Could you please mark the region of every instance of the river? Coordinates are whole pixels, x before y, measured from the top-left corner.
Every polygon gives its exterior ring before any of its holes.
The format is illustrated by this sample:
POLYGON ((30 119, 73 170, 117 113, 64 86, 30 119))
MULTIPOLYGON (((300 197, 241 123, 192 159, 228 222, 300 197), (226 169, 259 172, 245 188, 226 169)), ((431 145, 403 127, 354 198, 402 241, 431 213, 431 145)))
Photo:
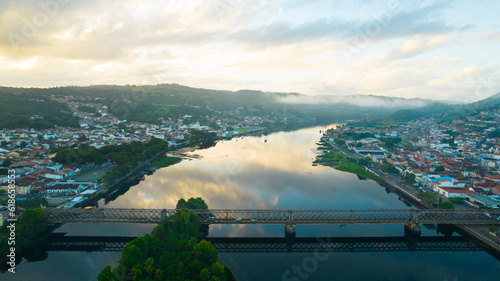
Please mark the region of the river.
MULTIPOLYGON (((132 187, 122 195, 109 202, 101 200, 98 207, 111 208, 173 208, 179 198, 202 197, 211 208, 262 209, 371 209, 410 208, 409 204, 395 194, 373 181, 360 179, 355 175, 312 164, 318 152, 316 144, 327 127, 315 127, 289 132, 279 132, 264 136, 238 138, 219 142, 213 147, 188 153, 188 158, 176 165, 160 169, 132 187)), ((489 280, 499 273, 500 262, 485 252, 450 251, 354 252, 309 253, 220 253, 221 261, 230 268, 238 280, 450 280, 489 280)), ((5 272, 1 274, 1 280, 95 280, 101 269, 108 264, 116 266, 120 256, 120 252, 79 252, 51 251, 38 254, 31 263, 24 259, 16 268, 16 274, 5 272)), ((388 237, 404 237, 403 225, 313 225, 307 226, 299 225, 296 229, 297 237, 388 237)), ((139 236, 150 232, 154 225, 125 224, 66 224, 55 231, 69 235, 110 236, 139 236)), ((208 237, 284 237, 284 225, 212 225, 208 237)), ((444 236, 432 225, 422 227, 422 236, 444 236)))

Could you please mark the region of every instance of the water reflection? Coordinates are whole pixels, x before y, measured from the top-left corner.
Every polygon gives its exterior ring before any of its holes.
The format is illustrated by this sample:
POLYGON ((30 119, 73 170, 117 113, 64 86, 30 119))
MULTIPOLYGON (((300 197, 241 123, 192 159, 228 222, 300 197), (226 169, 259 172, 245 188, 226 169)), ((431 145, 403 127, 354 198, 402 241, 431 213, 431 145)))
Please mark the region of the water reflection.
MULTIPOLYGON (((322 166, 311 166, 317 153, 315 143, 319 141, 324 126, 292 132, 282 132, 260 137, 252 137, 222 142, 206 150, 198 150, 190 154, 200 158, 183 161, 176 165, 159 170, 130 188, 124 187, 125 194, 118 193, 106 204, 103 199, 99 203, 101 207, 148 208, 173 208, 179 198, 203 197, 212 208, 334 209, 408 208, 404 201, 389 190, 370 180, 360 180, 357 176, 322 166)), ((500 263, 485 252, 406 252, 402 253, 380 252, 376 253, 331 253, 323 260, 317 260, 317 268, 308 274, 308 280, 488 280, 500 271, 500 263)), ((116 266, 120 256, 119 252, 50 252, 46 257, 42 252, 29 258, 46 260, 28 263, 25 259, 18 265, 16 275, 3 273, 0 278, 8 280, 95 280, 99 272, 108 264, 116 266)), ((312 253, 275 253, 269 254, 239 253, 220 253, 221 261, 230 268, 238 280, 282 280, 283 274, 296 265, 301 265, 315 257, 312 253)), ((343 227, 336 225, 299 225, 296 230, 298 237, 349 237, 404 236, 403 225, 350 225, 343 227)), ((128 224, 66 224, 57 231, 75 235, 141 236, 150 232, 154 225, 128 224)), ((212 225, 210 229, 210 237, 284 237, 284 225, 212 225)), ((423 225, 422 235, 450 235, 449 231, 441 227, 423 225)), ((290 280, 306 280, 298 277, 290 280)))
MULTIPOLYGON (((174 208, 179 198, 203 197, 211 208, 262 209, 359 209, 408 208, 395 194, 389 194, 374 181, 361 179, 354 175, 328 167, 311 165, 318 153, 316 144, 322 136, 318 131, 327 129, 325 126, 291 132, 280 132, 265 136, 249 137, 220 142, 208 149, 191 152, 189 156, 198 156, 187 159, 176 165, 158 170, 131 188, 124 194, 105 203, 101 201, 99 206, 114 208, 174 208)), ((336 226, 298 226, 297 233, 303 236, 317 236, 324 233, 354 235, 384 235, 399 234, 402 228, 394 226, 356 226, 340 229, 336 226)), ((234 237, 241 236, 259 236, 266 237, 283 235, 283 226, 216 225, 211 227, 210 235, 234 237)))
POLYGON ((287 209, 291 208, 326 209, 393 208, 404 208, 393 196, 389 196, 373 181, 360 180, 357 176, 322 166, 311 166, 317 154, 316 143, 321 137, 319 130, 324 130, 325 126, 292 132, 276 133, 268 136, 248 137, 220 142, 208 150, 199 150, 192 153, 200 156, 200 159, 185 160, 176 165, 158 170, 152 176, 146 176, 144 181, 133 187, 125 194, 106 204, 105 207, 162 208, 173 208, 179 198, 203 197, 211 208, 250 208, 287 209))

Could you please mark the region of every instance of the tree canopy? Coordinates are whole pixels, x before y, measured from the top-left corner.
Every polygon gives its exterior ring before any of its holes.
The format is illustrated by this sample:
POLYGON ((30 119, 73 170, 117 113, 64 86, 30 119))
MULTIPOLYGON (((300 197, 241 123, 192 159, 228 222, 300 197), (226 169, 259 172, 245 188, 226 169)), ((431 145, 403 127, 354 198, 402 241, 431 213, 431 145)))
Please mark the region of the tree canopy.
POLYGON ((200 208, 208 205, 200 198, 191 198, 187 201, 181 199, 176 206, 180 207, 173 217, 167 218, 159 225, 153 229, 152 233, 136 239, 127 244, 122 251, 122 255, 117 268, 106 266, 97 277, 99 281, 130 279, 135 280, 159 280, 180 281, 189 280, 212 281, 228 281, 235 280, 231 272, 220 262, 217 251, 210 242, 203 240, 205 236, 202 230, 202 223, 194 212, 188 210, 185 206, 200 208))
MULTIPOLYGON (((37 208, 25 211, 20 215, 16 224, 16 249, 20 250, 24 248, 30 244, 39 234, 43 233, 47 229, 48 223, 44 210, 41 208, 37 208)), ((0 239, 0 253, 3 257, 8 253, 10 245, 7 242, 7 236, 5 235, 8 231, 6 227, 8 225, 4 225, 0 230, 0 236, 5 237, 0 239)))

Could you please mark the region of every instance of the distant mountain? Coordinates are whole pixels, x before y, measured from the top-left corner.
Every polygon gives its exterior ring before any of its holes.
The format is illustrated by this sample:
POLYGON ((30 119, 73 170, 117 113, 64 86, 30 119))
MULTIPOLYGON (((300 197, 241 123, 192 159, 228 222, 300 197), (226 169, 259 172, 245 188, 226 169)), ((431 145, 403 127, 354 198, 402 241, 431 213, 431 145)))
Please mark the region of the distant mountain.
MULTIPOLYGON (((309 96, 296 93, 286 93, 266 92, 251 90, 227 91, 196 88, 175 84, 160 84, 139 86, 131 85, 120 86, 112 85, 97 85, 85 87, 60 87, 44 89, 40 88, 14 88, 0 87, 0 96, 12 94, 22 97, 29 107, 36 108, 36 104, 31 105, 30 96, 74 96, 88 102, 98 102, 108 105, 110 112, 121 119, 159 124, 159 117, 168 118, 178 118, 180 114, 189 114, 195 116, 204 116, 215 110, 222 113, 238 109, 242 114, 270 117, 274 119, 283 120, 282 125, 290 128, 318 124, 327 124, 339 121, 365 119, 381 119, 393 116, 398 120, 420 114, 424 115, 442 112, 457 106, 446 102, 435 101, 416 98, 410 99, 368 95, 322 96, 309 96)), ((6 117, 9 113, 9 108, 5 106, 6 117)), ((63 111, 64 106, 58 111, 63 111)))
POLYGON ((479 112, 484 111, 500 108, 500 92, 496 94, 482 100, 477 101, 472 103, 460 105, 452 108, 452 109, 447 111, 442 120, 443 122, 463 119, 468 116, 479 113, 479 112))
POLYGON ((74 127, 79 126, 78 118, 74 117, 70 111, 67 105, 55 101, 51 101, 47 95, 39 94, 38 89, 8 88, 0 88, 0 129, 7 128, 27 128, 42 129, 51 128, 55 125, 74 127))

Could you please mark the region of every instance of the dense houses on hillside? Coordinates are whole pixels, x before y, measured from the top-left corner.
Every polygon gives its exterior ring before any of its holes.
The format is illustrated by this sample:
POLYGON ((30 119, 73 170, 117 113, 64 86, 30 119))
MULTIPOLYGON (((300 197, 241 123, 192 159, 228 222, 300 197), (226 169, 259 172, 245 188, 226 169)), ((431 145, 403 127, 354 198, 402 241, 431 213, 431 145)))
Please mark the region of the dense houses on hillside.
MULTIPOLYGON (((33 190, 37 190, 41 194, 77 194, 83 191, 96 188, 93 182, 70 184, 66 183, 73 175, 80 173, 80 168, 63 167, 54 163, 50 159, 57 149, 72 147, 85 143, 98 149, 110 145, 118 145, 134 141, 147 142, 154 137, 168 142, 169 146, 176 146, 181 143, 185 143, 193 129, 217 133, 218 138, 228 137, 249 131, 263 129, 259 126, 264 122, 273 122, 273 120, 256 116, 238 116, 239 108, 233 112, 219 112, 215 111, 213 116, 203 116, 207 123, 214 124, 213 127, 200 125, 200 121, 192 122, 193 115, 184 114, 175 119, 167 118, 160 118, 161 124, 151 124, 131 121, 121 120, 110 113, 107 106, 97 101, 81 101, 72 97, 51 97, 56 101, 65 103, 80 120, 80 128, 73 128, 57 126, 51 129, 0 129, 0 165, 16 171, 16 190, 19 198, 33 190)), ((0 189, 8 190, 8 176, 0 173, 0 189)), ((43 116, 32 116, 29 118, 43 118, 43 116)))
POLYGON ((401 125, 387 126, 359 127, 348 125, 329 131, 327 135, 332 142, 340 136, 358 136, 346 138, 345 144, 351 149, 360 155, 371 158, 375 162, 391 164, 402 173, 411 173, 415 175, 416 184, 424 191, 434 191, 448 198, 455 197, 466 198, 468 202, 497 208, 500 204, 500 110, 494 110, 481 112, 476 115, 467 117, 464 121, 459 120, 448 123, 439 123, 432 118, 418 120, 401 125), (395 139, 397 144, 393 146, 387 145, 395 139))

